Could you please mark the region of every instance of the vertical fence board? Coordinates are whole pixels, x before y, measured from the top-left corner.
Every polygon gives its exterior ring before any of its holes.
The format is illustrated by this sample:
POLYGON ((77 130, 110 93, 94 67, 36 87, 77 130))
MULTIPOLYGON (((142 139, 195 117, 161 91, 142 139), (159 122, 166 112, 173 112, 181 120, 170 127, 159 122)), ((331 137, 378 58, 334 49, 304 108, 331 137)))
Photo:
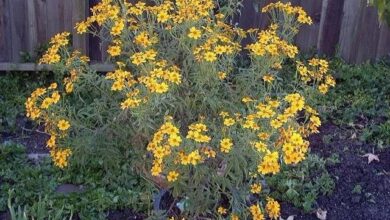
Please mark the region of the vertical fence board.
POLYGON ((27 15, 29 19, 28 20, 28 28, 27 26, 29 38, 25 40, 27 40, 27 49, 29 53, 33 53, 35 48, 38 44, 38 30, 37 26, 39 25, 37 22, 36 13, 36 9, 35 5, 37 4, 37 1, 29 0, 31 1, 27 1, 27 15))
POLYGON ((39 44, 40 45, 35 45, 36 48, 40 46, 41 44, 45 44, 48 41, 49 37, 47 31, 47 24, 49 20, 47 18, 47 4, 45 0, 34 0, 35 4, 35 20, 37 31, 37 40, 39 44))
POLYGON ((351 62, 353 59, 352 55, 356 54, 357 50, 356 44, 357 42, 358 29, 360 24, 360 17, 363 11, 366 6, 364 2, 359 0, 360 1, 352 0, 346 0, 343 9, 343 17, 341 26, 339 43, 340 49, 339 53, 346 61, 351 62))
MULTIPOLYGON (((88 5, 89 7, 88 1, 84 0, 70 0, 68 1, 72 1, 72 23, 75 24, 81 21, 86 19, 88 11, 88 5)), ((73 36, 72 34, 73 40, 73 46, 74 48, 79 50, 80 52, 84 54, 88 54, 88 38, 84 35, 80 35, 76 33, 74 29, 73 30, 73 36)))
POLYGON ((321 19, 320 28, 318 39, 317 50, 318 48, 319 53, 324 54, 329 56, 333 56, 335 54, 340 35, 340 31, 343 11, 344 0, 324 0, 323 3, 321 19))
POLYGON ((61 4, 60 4, 62 0, 48 0, 50 1, 46 1, 47 21, 48 19, 47 26, 47 39, 49 39, 62 30, 63 30, 63 26, 62 23, 60 9, 61 11, 61 4))
POLYGON ((67 0, 63 2, 64 6, 63 8, 64 18, 64 29, 69 32, 72 32, 74 30, 74 26, 72 18, 73 12, 72 2, 68 0, 67 0))
POLYGON ((378 42, 377 49, 376 59, 380 59, 382 57, 386 55, 390 55, 390 28, 384 22, 380 27, 380 33, 378 42))
POLYGON ((317 47, 318 38, 320 26, 320 21, 322 9, 322 0, 301 0, 299 4, 299 5, 303 7, 308 14, 312 19, 313 20, 313 24, 309 26, 310 25, 303 25, 299 33, 296 38, 296 43, 300 48, 302 50, 307 52, 308 51, 312 49, 317 47))
POLYGON ((9 0, 0 0, 0 61, 3 62, 7 61, 11 61, 12 55, 11 51, 12 47, 11 34, 10 17, 9 8, 9 0))
POLYGON ((27 49, 27 45, 26 38, 28 37, 27 30, 26 19, 27 21, 26 13, 20 13, 26 11, 26 1, 22 0, 12 0, 8 3, 10 3, 10 14, 11 32, 10 32, 12 40, 12 60, 17 62, 21 61, 21 59, 20 52, 28 50, 27 49))
POLYGON ((358 51, 354 54, 353 58, 353 62, 360 63, 365 61, 376 57, 377 48, 379 37, 379 24, 377 12, 373 7, 364 7, 358 32, 358 41, 356 42, 358 46, 358 51))

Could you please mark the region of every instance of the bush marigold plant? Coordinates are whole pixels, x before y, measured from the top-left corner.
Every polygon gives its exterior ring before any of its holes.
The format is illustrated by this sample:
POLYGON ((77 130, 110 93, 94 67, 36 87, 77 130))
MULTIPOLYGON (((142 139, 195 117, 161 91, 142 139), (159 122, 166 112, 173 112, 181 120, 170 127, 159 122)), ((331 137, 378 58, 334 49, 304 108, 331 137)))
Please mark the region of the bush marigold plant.
POLYGON ((89 59, 70 47, 67 33, 58 34, 51 40, 49 48, 40 63, 54 64, 56 71, 64 75, 63 83, 53 83, 47 88, 39 88, 33 92, 26 104, 28 118, 44 123, 50 138, 47 142, 54 164, 62 169, 70 165, 86 166, 97 162, 104 169, 120 169, 120 164, 130 163, 136 173, 154 183, 156 187, 169 189, 176 202, 181 204, 181 217, 205 217, 235 219, 263 219, 267 217, 277 219, 280 215, 280 204, 269 196, 270 189, 264 177, 278 173, 287 166, 293 166, 305 159, 309 149, 308 135, 317 132, 321 122, 317 112, 309 103, 317 95, 324 94, 336 83, 328 71, 328 62, 315 57, 307 62, 297 60, 298 48, 291 43, 301 25, 310 25, 312 21, 302 8, 278 2, 266 6, 261 12, 271 14, 272 24, 265 30, 253 29, 245 30, 229 25, 233 4, 229 4, 224 8, 212 0, 140 1, 134 4, 124 0, 104 0, 91 9, 92 15, 75 26, 79 34, 89 33, 99 37, 108 47, 109 60, 115 64, 115 70, 104 75, 92 70, 88 64, 89 59), (296 73, 283 73, 283 62, 288 59, 296 62, 296 73), (243 38, 250 38, 252 43, 242 46, 243 38), (248 56, 248 62, 241 62, 243 57, 248 56))

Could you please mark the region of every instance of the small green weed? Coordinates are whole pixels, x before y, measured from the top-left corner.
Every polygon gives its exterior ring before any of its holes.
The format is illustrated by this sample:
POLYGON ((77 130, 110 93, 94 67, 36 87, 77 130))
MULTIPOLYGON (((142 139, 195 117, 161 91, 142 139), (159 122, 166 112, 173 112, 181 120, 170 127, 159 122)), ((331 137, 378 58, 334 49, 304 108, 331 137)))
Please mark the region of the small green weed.
POLYGON ((271 186, 276 186, 275 193, 272 195, 283 201, 288 201, 307 212, 312 211, 319 195, 328 195, 333 191, 335 184, 332 178, 326 169, 326 161, 314 154, 310 154, 307 159, 292 170, 287 170, 271 177, 267 178, 267 184, 271 186))

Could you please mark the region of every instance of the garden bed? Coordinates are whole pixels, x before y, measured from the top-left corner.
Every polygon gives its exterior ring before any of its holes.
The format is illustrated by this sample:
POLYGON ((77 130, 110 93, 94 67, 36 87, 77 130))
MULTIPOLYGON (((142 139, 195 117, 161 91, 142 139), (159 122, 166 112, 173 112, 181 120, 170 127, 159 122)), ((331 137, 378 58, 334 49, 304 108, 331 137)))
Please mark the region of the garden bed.
MULTIPOLYGON (((327 168, 332 177, 334 178, 336 186, 331 196, 320 196, 315 205, 315 209, 309 213, 305 213, 286 202, 282 203, 282 216, 286 218, 288 216, 294 215, 296 219, 318 219, 316 216, 316 209, 320 208, 327 211, 328 219, 386 219, 390 214, 389 206, 390 206, 390 165, 390 149, 388 148, 378 153, 379 161, 374 161, 368 164, 367 157, 362 156, 367 152, 371 152, 376 146, 365 143, 354 137, 356 130, 346 126, 338 126, 329 122, 321 126, 320 134, 310 136, 312 153, 318 155, 323 158, 332 158, 332 163, 328 163, 327 168)), ((44 143, 47 138, 44 134, 30 132, 24 139, 29 141, 20 142, 25 145, 28 154, 39 154, 47 152, 44 147, 44 143)), ((137 213, 128 208, 124 210, 117 210, 107 211, 107 219, 144 219, 145 213, 137 213)), ((1 138, 11 140, 16 136, 3 137, 1 138)), ((63 187, 69 188, 65 183, 63 187)), ((16 142, 21 139, 14 139, 16 142)))

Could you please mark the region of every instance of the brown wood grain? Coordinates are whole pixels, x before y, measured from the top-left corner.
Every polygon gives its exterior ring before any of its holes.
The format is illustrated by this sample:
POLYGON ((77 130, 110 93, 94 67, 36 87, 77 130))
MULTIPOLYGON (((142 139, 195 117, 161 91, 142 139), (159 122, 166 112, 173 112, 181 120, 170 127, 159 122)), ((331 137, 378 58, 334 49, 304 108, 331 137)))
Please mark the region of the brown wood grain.
POLYGON ((37 31, 37 40, 39 45, 35 45, 36 48, 41 46, 41 45, 46 43, 50 38, 47 33, 47 24, 49 21, 47 18, 47 9, 46 0, 34 0, 35 14, 35 20, 37 31))
POLYGON ((301 50, 307 52, 313 49, 316 49, 317 45, 320 27, 320 21, 322 9, 322 0, 302 0, 296 3, 297 4, 303 7, 308 14, 312 19, 314 24, 310 25, 304 25, 302 26, 300 31, 296 38, 296 43, 301 50))
POLYGON ((61 10, 61 1, 63 0, 48 0, 50 1, 46 1, 46 18, 48 22, 47 23, 47 38, 49 39, 55 35, 63 29, 60 10, 61 10))
POLYGON ((340 33, 339 44, 339 52, 340 56, 344 58, 348 62, 354 61, 354 57, 357 52, 358 46, 357 48, 358 38, 358 33, 361 20, 360 18, 366 6, 365 2, 358 0, 345 0, 343 11, 343 15, 340 33))
POLYGON ((340 32, 343 13, 344 0, 324 0, 323 3, 321 19, 317 47, 319 53, 324 54, 328 56, 332 56, 335 54, 337 45, 340 37, 340 32))
POLYGON ((9 10, 10 9, 9 4, 9 0, 0 0, 0 61, 2 62, 7 61, 11 61, 12 55, 11 51, 12 47, 11 34, 10 15, 9 10))
POLYGON ((382 23, 380 27, 380 31, 379 38, 378 42, 377 49, 376 59, 379 59, 384 56, 389 55, 390 55, 390 28, 386 23, 382 23))
POLYGON ((10 14, 9 21, 11 25, 11 32, 10 30, 12 44, 11 53, 12 55, 11 60, 16 62, 21 61, 21 52, 25 52, 28 50, 27 43, 26 39, 28 38, 27 29, 27 21, 26 23, 27 18, 25 13, 27 8, 26 5, 27 2, 24 0, 9 0, 9 6, 10 14))
POLYGON ((359 29, 357 33, 358 37, 355 46, 358 46, 357 53, 353 54, 352 59, 353 63, 361 63, 371 59, 375 59, 377 52, 377 47, 379 39, 380 29, 377 12, 376 8, 370 7, 364 7, 363 12, 361 18, 359 29))
MULTIPOLYGON (((88 1, 84 0, 70 0, 68 1, 72 1, 72 23, 75 24, 86 19, 88 12, 88 5, 89 7, 88 1)), ((73 30, 73 47, 78 50, 84 54, 88 54, 88 39, 87 35, 80 35, 76 33, 73 30)))

